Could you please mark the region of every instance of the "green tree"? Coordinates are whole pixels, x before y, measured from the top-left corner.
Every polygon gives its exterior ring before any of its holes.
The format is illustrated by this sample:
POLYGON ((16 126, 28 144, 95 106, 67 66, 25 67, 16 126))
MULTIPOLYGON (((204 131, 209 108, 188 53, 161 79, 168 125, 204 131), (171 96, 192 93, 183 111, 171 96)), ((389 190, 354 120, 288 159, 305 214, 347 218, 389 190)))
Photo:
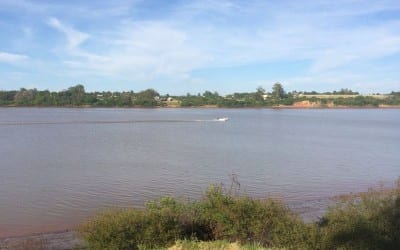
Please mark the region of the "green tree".
POLYGON ((12 104, 14 102, 15 96, 18 92, 18 91, 13 90, 15 91, 0 91, 0 105, 5 105, 12 104))
POLYGON ((78 105, 82 104, 85 96, 85 90, 83 85, 79 84, 78 85, 71 87, 67 91, 71 99, 71 104, 76 105, 78 105))
POLYGON ((18 91, 14 97, 14 99, 15 103, 19 105, 33 105, 33 102, 36 96, 37 90, 35 89, 30 89, 28 90, 24 88, 21 88, 19 92, 18 91))
POLYGON ((272 95, 274 98, 281 99, 285 97, 285 92, 283 86, 278 82, 274 84, 272 88, 272 95))
POLYGON ((263 87, 259 86, 256 90, 257 90, 257 93, 261 95, 265 94, 266 91, 265 90, 263 87))
POLYGON ((158 92, 153 89, 147 89, 136 94, 134 104, 140 106, 148 106, 146 107, 156 106, 158 105, 158 101, 157 100, 159 97, 160 96, 158 92))
POLYGON ((128 106, 132 105, 132 98, 133 92, 123 92, 118 96, 118 100, 117 101, 119 106, 128 106))
POLYGON ((48 106, 53 104, 52 102, 51 93, 47 90, 43 90, 45 91, 38 91, 35 97, 34 104, 37 105, 41 105, 48 106))
POLYGON ((265 89, 260 86, 256 89, 256 92, 254 96, 255 100, 255 101, 259 102, 263 102, 264 101, 265 89))

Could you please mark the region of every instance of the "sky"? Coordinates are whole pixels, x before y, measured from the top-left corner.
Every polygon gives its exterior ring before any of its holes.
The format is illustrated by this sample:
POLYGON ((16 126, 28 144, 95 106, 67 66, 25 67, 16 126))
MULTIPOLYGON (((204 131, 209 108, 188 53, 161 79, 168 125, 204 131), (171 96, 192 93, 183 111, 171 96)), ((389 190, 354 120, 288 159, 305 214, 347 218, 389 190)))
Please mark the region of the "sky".
POLYGON ((59 91, 77 84, 83 84, 87 91, 103 90, 120 91, 129 90, 138 91, 149 88, 153 88, 164 94, 202 93, 206 90, 216 91, 222 94, 253 91, 260 86, 269 91, 274 83, 279 82, 289 91, 331 91, 347 88, 364 93, 386 93, 392 91, 400 91, 400 0, 306 0, 302 1, 282 0, 250 0, 246 1, 222 0, 183 1, 175 0, 118 0, 108 1, 0 0, 0 89, 7 90, 24 87, 59 91))

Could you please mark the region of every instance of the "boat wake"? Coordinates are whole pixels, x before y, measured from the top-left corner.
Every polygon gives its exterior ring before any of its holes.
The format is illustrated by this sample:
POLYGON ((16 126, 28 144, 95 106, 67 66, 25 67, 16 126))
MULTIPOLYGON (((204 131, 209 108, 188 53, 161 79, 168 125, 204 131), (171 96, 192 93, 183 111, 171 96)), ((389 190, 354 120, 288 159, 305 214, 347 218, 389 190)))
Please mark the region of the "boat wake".
POLYGON ((166 119, 162 120, 94 120, 72 121, 12 121, 0 122, 0 126, 18 126, 41 125, 64 125, 87 124, 124 124, 147 123, 186 123, 193 122, 220 122, 227 121, 229 118, 215 118, 217 119, 201 120, 198 119, 194 120, 170 120, 166 119))

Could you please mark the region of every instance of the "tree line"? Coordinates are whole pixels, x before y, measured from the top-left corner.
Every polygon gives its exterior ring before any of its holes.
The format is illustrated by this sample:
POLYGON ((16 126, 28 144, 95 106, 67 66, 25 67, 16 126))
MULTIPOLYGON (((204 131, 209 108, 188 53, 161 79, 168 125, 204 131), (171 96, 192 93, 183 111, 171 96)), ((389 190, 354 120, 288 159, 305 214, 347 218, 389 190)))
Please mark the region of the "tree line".
POLYGON ((296 102, 305 101, 316 103, 322 106, 330 104, 348 106, 368 106, 391 105, 400 105, 400 92, 393 92, 378 98, 371 96, 364 96, 349 89, 342 89, 338 91, 319 93, 315 91, 309 92, 297 92, 299 91, 286 92, 281 83, 275 83, 269 93, 264 88, 258 87, 254 92, 234 93, 222 97, 218 92, 205 91, 204 93, 195 95, 188 93, 187 95, 179 96, 160 95, 155 89, 147 89, 136 93, 132 91, 113 92, 109 91, 97 92, 86 92, 84 86, 80 84, 58 92, 52 92, 48 90, 27 89, 23 88, 19 90, 4 91, 0 91, 0 106, 77 106, 106 107, 158 107, 167 106, 173 102, 175 106, 188 107, 198 107, 210 105, 220 107, 270 107, 282 105, 292 105, 296 102), (324 98, 320 97, 324 94, 324 98))
POLYGON ((100 92, 86 92, 84 86, 79 84, 62 91, 56 92, 51 92, 47 90, 41 91, 34 89, 28 89, 22 88, 18 91, 0 91, 0 105, 7 106, 5 105, 16 106, 98 106, 102 107, 123 106, 147 106, 151 107, 160 105, 158 99, 160 95, 156 90, 149 89, 135 93, 133 91, 121 92, 112 92, 108 91, 100 92))

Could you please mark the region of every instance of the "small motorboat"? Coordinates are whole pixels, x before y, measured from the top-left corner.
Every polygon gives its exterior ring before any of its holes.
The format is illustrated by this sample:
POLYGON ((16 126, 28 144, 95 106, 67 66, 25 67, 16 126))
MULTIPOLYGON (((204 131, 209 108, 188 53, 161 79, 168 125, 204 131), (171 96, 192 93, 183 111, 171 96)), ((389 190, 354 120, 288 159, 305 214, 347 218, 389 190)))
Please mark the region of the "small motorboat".
POLYGON ((229 120, 229 118, 227 117, 220 117, 215 120, 218 121, 224 122, 229 120))

